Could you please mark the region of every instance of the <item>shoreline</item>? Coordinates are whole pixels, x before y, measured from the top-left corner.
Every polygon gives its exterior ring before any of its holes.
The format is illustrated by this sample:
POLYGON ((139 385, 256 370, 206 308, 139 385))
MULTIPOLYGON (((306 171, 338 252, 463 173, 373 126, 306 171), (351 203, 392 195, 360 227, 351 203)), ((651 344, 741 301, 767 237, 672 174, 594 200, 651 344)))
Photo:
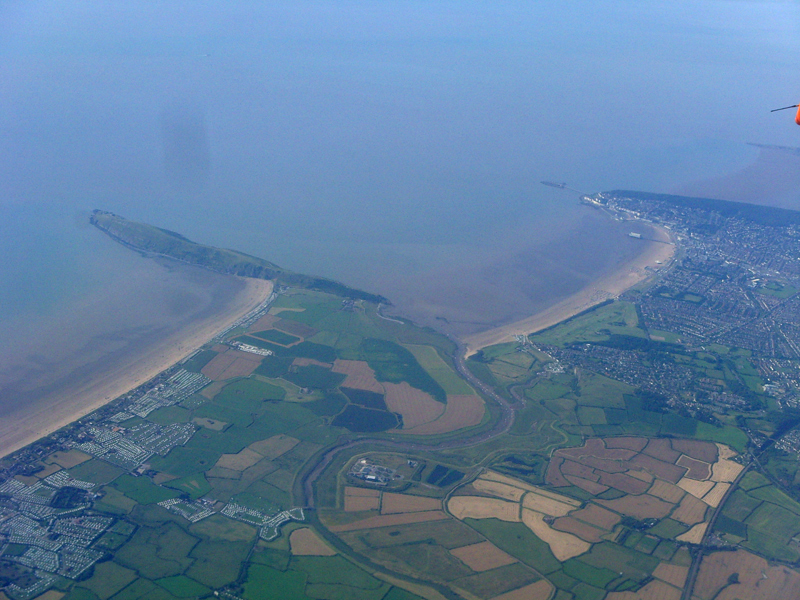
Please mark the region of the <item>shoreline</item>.
POLYGON ((464 336, 462 340, 466 348, 466 356, 470 356, 484 347, 514 341, 515 335, 529 335, 553 326, 607 300, 618 298, 621 294, 653 276, 653 268, 666 268, 674 257, 676 247, 668 230, 653 224, 649 224, 657 241, 649 241, 649 247, 635 258, 623 264, 618 269, 596 281, 554 305, 526 318, 481 332, 464 336))
POLYGON ((247 278, 241 278, 245 287, 224 311, 183 328, 150 347, 132 363, 120 364, 65 394, 56 404, 42 407, 23 415, 14 415, 5 419, 0 434, 0 459, 5 457, 68 425, 152 379, 163 371, 184 359, 268 298, 273 289, 273 281, 247 278))

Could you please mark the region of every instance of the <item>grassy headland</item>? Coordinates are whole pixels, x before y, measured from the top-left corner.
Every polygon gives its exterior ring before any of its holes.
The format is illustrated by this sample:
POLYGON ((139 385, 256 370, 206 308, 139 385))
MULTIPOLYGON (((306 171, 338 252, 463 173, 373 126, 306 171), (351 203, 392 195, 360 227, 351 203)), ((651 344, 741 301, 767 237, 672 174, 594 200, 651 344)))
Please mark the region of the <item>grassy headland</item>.
POLYGON ((349 287, 333 280, 296 273, 282 268, 274 263, 236 251, 196 243, 177 233, 151 225, 129 220, 113 213, 95 209, 90 218, 91 223, 117 241, 139 252, 164 256, 190 264, 204 267, 217 272, 259 279, 273 280, 279 285, 319 291, 353 299, 361 299, 376 303, 389 303, 386 298, 349 287))

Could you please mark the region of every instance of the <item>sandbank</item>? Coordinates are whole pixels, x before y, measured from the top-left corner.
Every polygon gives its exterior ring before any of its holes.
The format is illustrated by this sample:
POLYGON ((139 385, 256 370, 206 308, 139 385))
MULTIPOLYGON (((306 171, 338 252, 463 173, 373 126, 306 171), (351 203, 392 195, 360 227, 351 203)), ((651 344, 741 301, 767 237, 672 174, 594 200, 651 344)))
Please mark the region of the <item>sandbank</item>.
POLYGON ((514 341, 514 335, 527 335, 546 329, 605 301, 619 297, 622 293, 652 276, 656 269, 665 268, 673 258, 676 248, 668 231, 662 227, 652 226, 655 241, 649 241, 641 253, 633 259, 621 265, 619 269, 596 281, 554 305, 531 316, 518 321, 462 337, 467 349, 468 356, 487 346, 514 341))
POLYGON ((142 349, 128 360, 115 362, 85 381, 71 388, 64 389, 55 402, 48 402, 31 410, 13 412, 0 420, 0 457, 5 456, 52 433, 144 383, 188 356, 268 298, 272 291, 272 281, 238 278, 243 282, 243 288, 222 310, 207 314, 142 349))

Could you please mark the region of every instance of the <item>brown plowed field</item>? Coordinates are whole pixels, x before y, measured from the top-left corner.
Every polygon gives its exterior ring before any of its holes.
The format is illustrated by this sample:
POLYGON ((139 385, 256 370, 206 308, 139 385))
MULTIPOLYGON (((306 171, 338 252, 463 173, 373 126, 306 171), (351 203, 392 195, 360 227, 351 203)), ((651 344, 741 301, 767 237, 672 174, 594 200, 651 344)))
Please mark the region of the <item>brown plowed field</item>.
POLYGON ((333 556, 337 552, 330 547, 310 528, 301 528, 295 530, 290 534, 289 541, 292 554, 298 556, 333 556))
POLYGON ((628 494, 640 494, 645 492, 650 486, 650 484, 622 473, 609 473, 601 472, 599 481, 601 484, 609 486, 628 494))
POLYGON ((594 495, 599 494, 609 489, 608 487, 592 481, 573 476, 566 476, 566 480, 571 484, 576 486, 594 495))
POLYGON ((644 495, 640 496, 627 496, 612 500, 596 500, 596 502, 605 507, 616 512, 639 519, 654 518, 661 518, 667 515, 672 509, 674 505, 649 495, 644 495))
POLYGON ((648 444, 648 438, 632 437, 617 437, 615 438, 606 438, 605 443, 607 448, 622 448, 639 452, 648 444))
POLYGON ((553 586, 544 578, 539 581, 494 597, 490 600, 549 600, 553 592, 553 586))
POLYGON ((682 455, 678 460, 676 464, 687 468, 686 477, 697 480, 707 480, 711 475, 711 465, 708 463, 694 459, 686 455, 682 455))
POLYGON ((562 457, 554 456, 550 461, 545 478, 547 484, 558 487, 564 487, 570 485, 570 482, 565 479, 560 469, 563 464, 565 459, 562 457))
POLYGON ((687 566, 675 565, 662 562, 658 566, 653 572, 653 576, 656 578, 671 584, 679 588, 682 588, 688 575, 689 567, 687 566))
POLYGON ((598 481, 600 477, 591 467, 577 463, 571 460, 565 460, 561 465, 560 469, 563 474, 568 475, 572 475, 593 481, 598 481))
POLYGON ((441 510, 442 506, 441 499, 404 494, 385 492, 382 497, 381 508, 381 514, 409 513, 436 510, 441 510))
POLYGON ((200 372, 213 381, 218 381, 230 379, 236 377, 245 377, 250 375, 259 365, 263 358, 258 355, 230 349, 228 351, 213 358, 200 372))
POLYGON ((275 322, 281 319, 273 314, 268 314, 263 316, 252 325, 248 331, 249 332, 257 332, 272 329, 275 322))
POLYGON ((601 458, 593 456, 587 455, 580 458, 581 463, 605 472, 614 473, 620 473, 628 470, 628 465, 627 461, 601 458))
POLYGON ((381 394, 385 393, 383 385, 376 380, 374 372, 365 361, 359 361, 336 359, 332 371, 337 373, 346 374, 346 379, 340 386, 375 392, 381 394))
POLYGON ((590 543, 597 543, 601 541, 601 536, 609 532, 594 527, 570 517, 561 517, 554 521, 552 526, 555 530, 571 533, 584 540, 590 543))
POLYGON ((648 444, 642 452, 645 454, 666 462, 674 464, 677 459, 679 458, 681 453, 674 450, 671 445, 669 439, 663 438, 653 438, 648 444))
POLYGON ((506 553, 490 542, 486 541, 479 543, 450 550, 450 553, 458 558, 474 571, 481 572, 504 566, 518 562, 517 559, 506 553))
POLYGON ((445 405, 435 400, 428 394, 410 386, 406 381, 399 384, 387 383, 383 384, 385 389, 385 399, 388 409, 392 412, 400 413, 403 417, 403 429, 398 431, 406 432, 412 428, 432 422, 441 416, 445 411, 445 405))
POLYGON ((298 336, 302 338, 307 338, 312 336, 318 331, 310 326, 291 319, 277 319, 273 326, 276 329, 292 335, 298 336))
POLYGON ((743 550, 732 552, 716 552, 703 559, 694 590, 696 596, 702 600, 732 600, 739 599, 786 600, 800 598, 800 573, 783 566, 770 567, 764 559, 743 550), (739 584, 727 585, 732 573, 738 573, 739 584))
POLYGON ((686 469, 654 458, 646 455, 640 454, 633 458, 631 462, 642 467, 657 477, 673 483, 677 483, 685 475, 686 469))
POLYGON ((710 463, 716 462, 719 454, 718 449, 714 443, 693 440, 679 439, 671 439, 672 446, 675 450, 698 460, 710 463))
POLYGON ((679 502, 685 494, 685 491, 679 487, 663 480, 655 480, 648 492, 650 494, 673 504, 679 502))
POLYGON ((610 531, 621 521, 621 517, 617 514, 600 507, 594 504, 588 504, 587 507, 571 514, 570 516, 576 519, 579 519, 585 522, 603 529, 610 531))
POLYGON ((688 525, 693 525, 703 521, 708 505, 690 494, 686 494, 679 505, 670 517, 676 520, 688 525))
POLYGON ((372 510, 376 510, 380 508, 380 497, 375 497, 363 496, 345 495, 344 500, 344 508, 345 512, 356 512, 372 510))
POLYGON ((430 511, 426 512, 410 513, 387 515, 381 515, 369 518, 343 525, 333 526, 328 529, 333 532, 343 532, 360 530, 422 522, 440 520, 449 518, 448 515, 441 511, 430 511))
POLYGON ((654 478, 651 474, 643 470, 636 470, 632 469, 626 472, 627 476, 628 475, 649 483, 653 482, 654 478))
POLYGON ((476 395, 452 395, 447 397, 447 403, 444 414, 434 421, 417 427, 412 430, 403 429, 403 432, 418 435, 429 435, 447 433, 466 427, 477 425, 482 421, 485 411, 484 401, 476 395))

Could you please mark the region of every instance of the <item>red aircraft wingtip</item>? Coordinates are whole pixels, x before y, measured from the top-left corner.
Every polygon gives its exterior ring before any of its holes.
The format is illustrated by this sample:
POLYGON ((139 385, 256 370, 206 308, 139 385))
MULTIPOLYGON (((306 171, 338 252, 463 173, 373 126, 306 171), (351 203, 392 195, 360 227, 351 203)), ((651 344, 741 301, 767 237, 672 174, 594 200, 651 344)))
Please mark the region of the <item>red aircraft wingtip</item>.
POLYGON ((797 125, 800 125, 800 106, 797 111, 795 121, 797 125))

